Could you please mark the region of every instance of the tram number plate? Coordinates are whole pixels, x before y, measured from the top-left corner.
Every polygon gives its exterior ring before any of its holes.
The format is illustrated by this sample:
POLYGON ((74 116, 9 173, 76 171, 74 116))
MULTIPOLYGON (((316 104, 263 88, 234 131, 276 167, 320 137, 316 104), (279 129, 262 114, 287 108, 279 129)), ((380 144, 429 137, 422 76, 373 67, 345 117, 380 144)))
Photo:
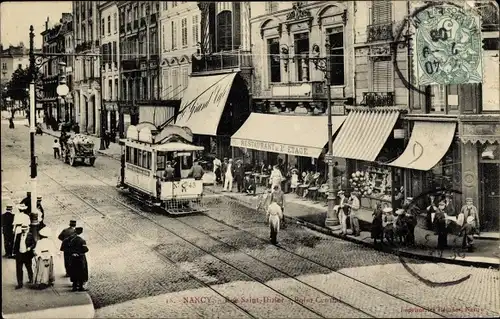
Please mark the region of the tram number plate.
POLYGON ((180 193, 188 192, 188 190, 195 189, 196 187, 196 182, 192 181, 183 181, 179 182, 175 182, 173 183, 173 187, 174 191, 179 190, 182 192, 180 193))

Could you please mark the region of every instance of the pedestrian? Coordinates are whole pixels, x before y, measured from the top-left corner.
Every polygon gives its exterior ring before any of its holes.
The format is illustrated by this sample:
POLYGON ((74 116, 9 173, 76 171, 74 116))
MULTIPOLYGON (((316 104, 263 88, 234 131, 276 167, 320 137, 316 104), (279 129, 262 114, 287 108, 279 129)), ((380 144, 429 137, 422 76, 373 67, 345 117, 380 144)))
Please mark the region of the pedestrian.
POLYGON ((469 252, 472 252, 474 249, 474 240, 473 238, 474 234, 478 233, 477 230, 474 225, 475 225, 475 221, 473 216, 468 216, 466 221, 462 227, 459 236, 463 236, 462 239, 462 248, 464 249, 468 249, 469 252))
POLYGON ((221 185, 224 186, 225 184, 225 177, 227 169, 228 164, 228 159, 226 158, 224 158, 221 167, 221 185))
POLYGON ((273 202, 279 205, 281 209, 281 221, 280 221, 283 228, 285 228, 284 211, 285 209, 284 204, 285 206, 284 194, 279 185, 274 185, 273 190, 271 193, 270 202, 273 203, 273 202))
POLYGON ((88 280, 88 267, 87 260, 85 255, 89 250, 87 246, 86 241, 80 236, 83 232, 83 227, 76 227, 75 230, 76 235, 71 238, 68 243, 69 250, 71 255, 70 270, 70 279, 73 284, 72 291, 85 291, 84 285, 88 280))
POLYGON ((192 166, 191 170, 188 175, 189 177, 193 177, 196 180, 201 180, 204 174, 204 172, 203 168, 199 163, 198 161, 195 161, 192 166))
POLYGON ((21 204, 17 206, 18 212, 14 214, 13 224, 14 226, 13 230, 14 236, 13 243, 12 254, 15 255, 14 244, 17 239, 21 234, 21 230, 22 226, 29 226, 31 222, 30 216, 26 213, 27 209, 26 205, 21 204))
POLYGON ((68 244, 70 238, 75 235, 76 220, 71 220, 69 223, 69 227, 64 229, 59 235, 58 238, 61 242, 60 252, 61 251, 63 251, 64 255, 64 262, 66 274, 66 277, 69 277, 69 271, 70 267, 71 257, 69 249, 68 244))
POLYGON ((57 139, 54 139, 54 142, 52 146, 53 150, 54 159, 60 159, 61 156, 60 151, 60 146, 61 146, 57 139))
POLYGON ((277 236, 279 232, 280 228, 280 221, 283 219, 281 207, 275 202, 273 202, 268 206, 267 210, 266 215, 270 228, 270 237, 272 244, 277 244, 277 236))
POLYGON ((291 174, 291 185, 290 183, 292 193, 295 193, 299 183, 298 169, 294 168, 293 167, 291 174))
POLYGON ((408 231, 407 233, 406 242, 408 246, 414 246, 415 244, 415 229, 417 225, 418 222, 416 216, 410 211, 408 203, 407 205, 406 203, 403 207, 406 213, 408 231))
POLYGON ((233 160, 231 159, 229 159, 227 166, 226 164, 225 178, 224 185, 224 189, 222 190, 232 192, 234 171, 233 164, 233 160))
POLYGON ((217 185, 221 183, 221 169, 222 163, 218 158, 217 156, 216 156, 213 161, 213 172, 215 176, 215 184, 217 185))
POLYGON ((460 214, 464 214, 462 218, 463 222, 458 224, 461 226, 466 222, 469 216, 473 216, 473 223, 472 225, 477 232, 479 233, 479 217, 477 208, 473 205, 473 200, 471 197, 467 197, 466 200, 466 204, 461 208, 459 216, 460 218, 460 214))
POLYGON ((15 128, 14 121, 14 117, 10 117, 9 120, 9 129, 13 129, 15 128))
POLYGON ((163 179, 166 181, 173 181, 174 179, 175 170, 172 166, 172 165, 171 161, 167 161, 166 164, 165 170, 163 174, 163 179))
POLYGON ((44 214, 44 210, 42 204, 42 196, 37 196, 37 198, 36 207, 38 211, 39 229, 39 230, 45 227, 44 219, 45 215, 44 214))
POLYGON ((283 179, 283 176, 280 170, 279 169, 278 165, 276 165, 274 166, 269 179, 269 183, 271 184, 271 189, 274 189, 274 186, 277 185, 281 188, 281 183, 283 179))
POLYGON ((437 208, 435 200, 435 196, 432 194, 430 195, 429 196, 429 204, 426 208, 427 214, 427 227, 430 231, 431 230, 433 229, 434 219, 435 213, 437 212, 437 208))
POLYGON ((33 250, 36 244, 32 234, 28 230, 28 225, 21 225, 21 232, 20 236, 17 236, 14 245, 14 253, 16 257, 16 271, 17 283, 16 289, 19 289, 23 287, 23 265, 26 268, 28 275, 29 280, 28 283, 33 283, 33 271, 32 266, 33 250))
POLYGON ((256 188, 255 177, 254 177, 251 175, 246 175, 245 178, 245 190, 247 194, 251 194, 256 195, 256 188))
POLYGON ((49 227, 45 227, 39 231, 39 236, 40 238, 37 242, 34 250, 35 262, 34 284, 39 288, 45 288, 49 286, 52 286, 55 280, 54 273, 54 264, 53 259, 56 252, 52 238, 52 233, 49 227))
POLYGON ((360 208, 360 202, 357 196, 357 192, 351 192, 348 202, 345 206, 349 207, 349 212, 350 224, 352 229, 353 235, 357 237, 360 236, 360 228, 357 213, 360 208))
MULTIPOLYGON (((26 195, 26 196, 20 203, 20 205, 25 205, 26 207, 27 208, 22 211, 26 210, 26 212, 28 215, 31 214, 31 192, 27 192, 26 195)), ((18 208, 19 210, 19 207, 18 208)))
POLYGON ((8 205, 4 214, 2 214, 1 220, 3 236, 4 236, 4 241, 5 257, 10 258, 12 257, 12 253, 14 237, 14 231, 13 227, 14 219, 14 214, 12 213, 13 205, 8 205))
POLYGON ((434 220, 435 229, 436 229, 438 237, 437 249, 442 250, 446 248, 447 248, 447 233, 446 220, 446 216, 444 212, 446 206, 446 202, 443 200, 441 200, 438 205, 438 209, 435 215, 434 220))
POLYGON ((348 200, 345 196, 345 191, 341 190, 336 194, 339 198, 338 202, 340 203, 334 207, 334 213, 336 213, 338 217, 340 223, 341 229, 341 235, 347 235, 347 218, 349 211, 348 212, 348 207, 346 205, 348 200))
POLYGON ((371 232, 371 238, 374 239, 374 243, 376 244, 378 238, 382 243, 383 241, 383 217, 382 206, 380 202, 378 202, 372 214, 373 218, 371 232))
POLYGON ((237 191, 240 192, 244 192, 244 184, 243 186, 245 173, 244 167, 242 164, 242 162, 239 158, 236 162, 235 169, 235 176, 237 187, 237 191))
POLYGON ((393 209, 387 205, 383 208, 384 217, 383 218, 383 227, 384 237, 389 243, 393 244, 394 240, 394 222, 393 209))
POLYGON ((397 239, 399 239, 399 243, 401 244, 406 243, 405 239, 407 238, 408 228, 406 215, 404 210, 402 209, 397 209, 396 212, 396 216, 394 222, 394 234, 397 239))

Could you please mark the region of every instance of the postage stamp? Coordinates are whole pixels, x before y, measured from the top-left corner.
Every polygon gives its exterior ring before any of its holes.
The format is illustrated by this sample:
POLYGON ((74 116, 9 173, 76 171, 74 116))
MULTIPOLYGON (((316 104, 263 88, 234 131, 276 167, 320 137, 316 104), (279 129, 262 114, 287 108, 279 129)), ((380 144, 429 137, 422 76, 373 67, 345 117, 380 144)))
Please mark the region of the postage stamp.
POLYGON ((417 85, 436 85, 478 83, 482 82, 483 67, 482 62, 482 44, 480 28, 480 16, 468 7, 462 7, 446 4, 431 6, 419 12, 412 20, 413 25, 416 29, 414 54, 417 85))

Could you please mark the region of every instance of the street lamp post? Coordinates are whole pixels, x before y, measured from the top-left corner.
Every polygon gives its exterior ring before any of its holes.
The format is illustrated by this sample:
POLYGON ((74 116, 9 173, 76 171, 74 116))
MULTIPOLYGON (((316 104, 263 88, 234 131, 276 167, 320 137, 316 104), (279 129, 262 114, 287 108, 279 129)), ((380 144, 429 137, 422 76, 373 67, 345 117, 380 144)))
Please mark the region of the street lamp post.
POLYGON ((59 84, 57 88, 56 87, 56 92, 60 98, 58 101, 59 107, 57 116, 59 120, 61 107, 60 105, 60 99, 61 101, 65 102, 64 103, 64 107, 66 107, 66 103, 65 98, 69 92, 69 88, 66 83, 66 63, 61 61, 62 62, 59 62, 60 71, 59 80, 59 84))
POLYGON ((339 220, 337 215, 334 211, 335 202, 333 167, 334 169, 333 144, 332 111, 331 106, 331 101, 330 56, 330 48, 331 46, 327 38, 325 45, 326 56, 322 58, 319 57, 320 53, 320 47, 316 44, 313 45, 312 52, 312 57, 311 59, 314 64, 316 69, 322 71, 324 74, 324 83, 326 88, 327 96, 328 124, 328 154, 324 157, 328 165, 328 198, 327 196, 328 205, 327 216, 325 222, 325 226, 330 228, 339 226, 339 220))

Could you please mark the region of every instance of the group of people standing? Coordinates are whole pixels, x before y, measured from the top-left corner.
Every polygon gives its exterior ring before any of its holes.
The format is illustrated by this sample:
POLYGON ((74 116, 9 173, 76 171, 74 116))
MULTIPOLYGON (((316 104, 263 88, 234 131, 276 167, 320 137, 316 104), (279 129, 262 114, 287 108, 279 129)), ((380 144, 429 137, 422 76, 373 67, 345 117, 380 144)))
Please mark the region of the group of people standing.
MULTIPOLYGON (((37 239, 30 230, 32 212, 31 205, 31 194, 30 191, 17 207, 18 212, 13 212, 13 205, 8 205, 5 212, 2 216, 2 230, 4 237, 5 258, 15 258, 16 266, 17 289, 23 288, 24 267, 28 275, 28 283, 37 288, 42 289, 53 285, 55 280, 54 271, 54 258, 57 252, 54 245, 52 230, 44 224, 45 216, 41 197, 37 197, 36 207, 38 214, 37 239), (33 258, 36 263, 33 265, 33 258)), ((76 227, 76 221, 71 221, 70 226, 58 236, 62 243, 60 251, 64 251, 66 272, 73 283, 73 291, 84 291, 83 284, 89 279, 85 254, 88 250, 85 240, 79 236, 83 233, 83 227, 76 227)))
POLYGON ((348 197, 345 196, 345 192, 341 190, 337 192, 338 200, 338 204, 334 206, 334 213, 337 214, 341 227, 341 235, 348 235, 348 229, 352 229, 352 235, 357 237, 360 236, 360 230, 359 221, 357 213, 360 208, 359 194, 355 192, 351 192, 348 197))

